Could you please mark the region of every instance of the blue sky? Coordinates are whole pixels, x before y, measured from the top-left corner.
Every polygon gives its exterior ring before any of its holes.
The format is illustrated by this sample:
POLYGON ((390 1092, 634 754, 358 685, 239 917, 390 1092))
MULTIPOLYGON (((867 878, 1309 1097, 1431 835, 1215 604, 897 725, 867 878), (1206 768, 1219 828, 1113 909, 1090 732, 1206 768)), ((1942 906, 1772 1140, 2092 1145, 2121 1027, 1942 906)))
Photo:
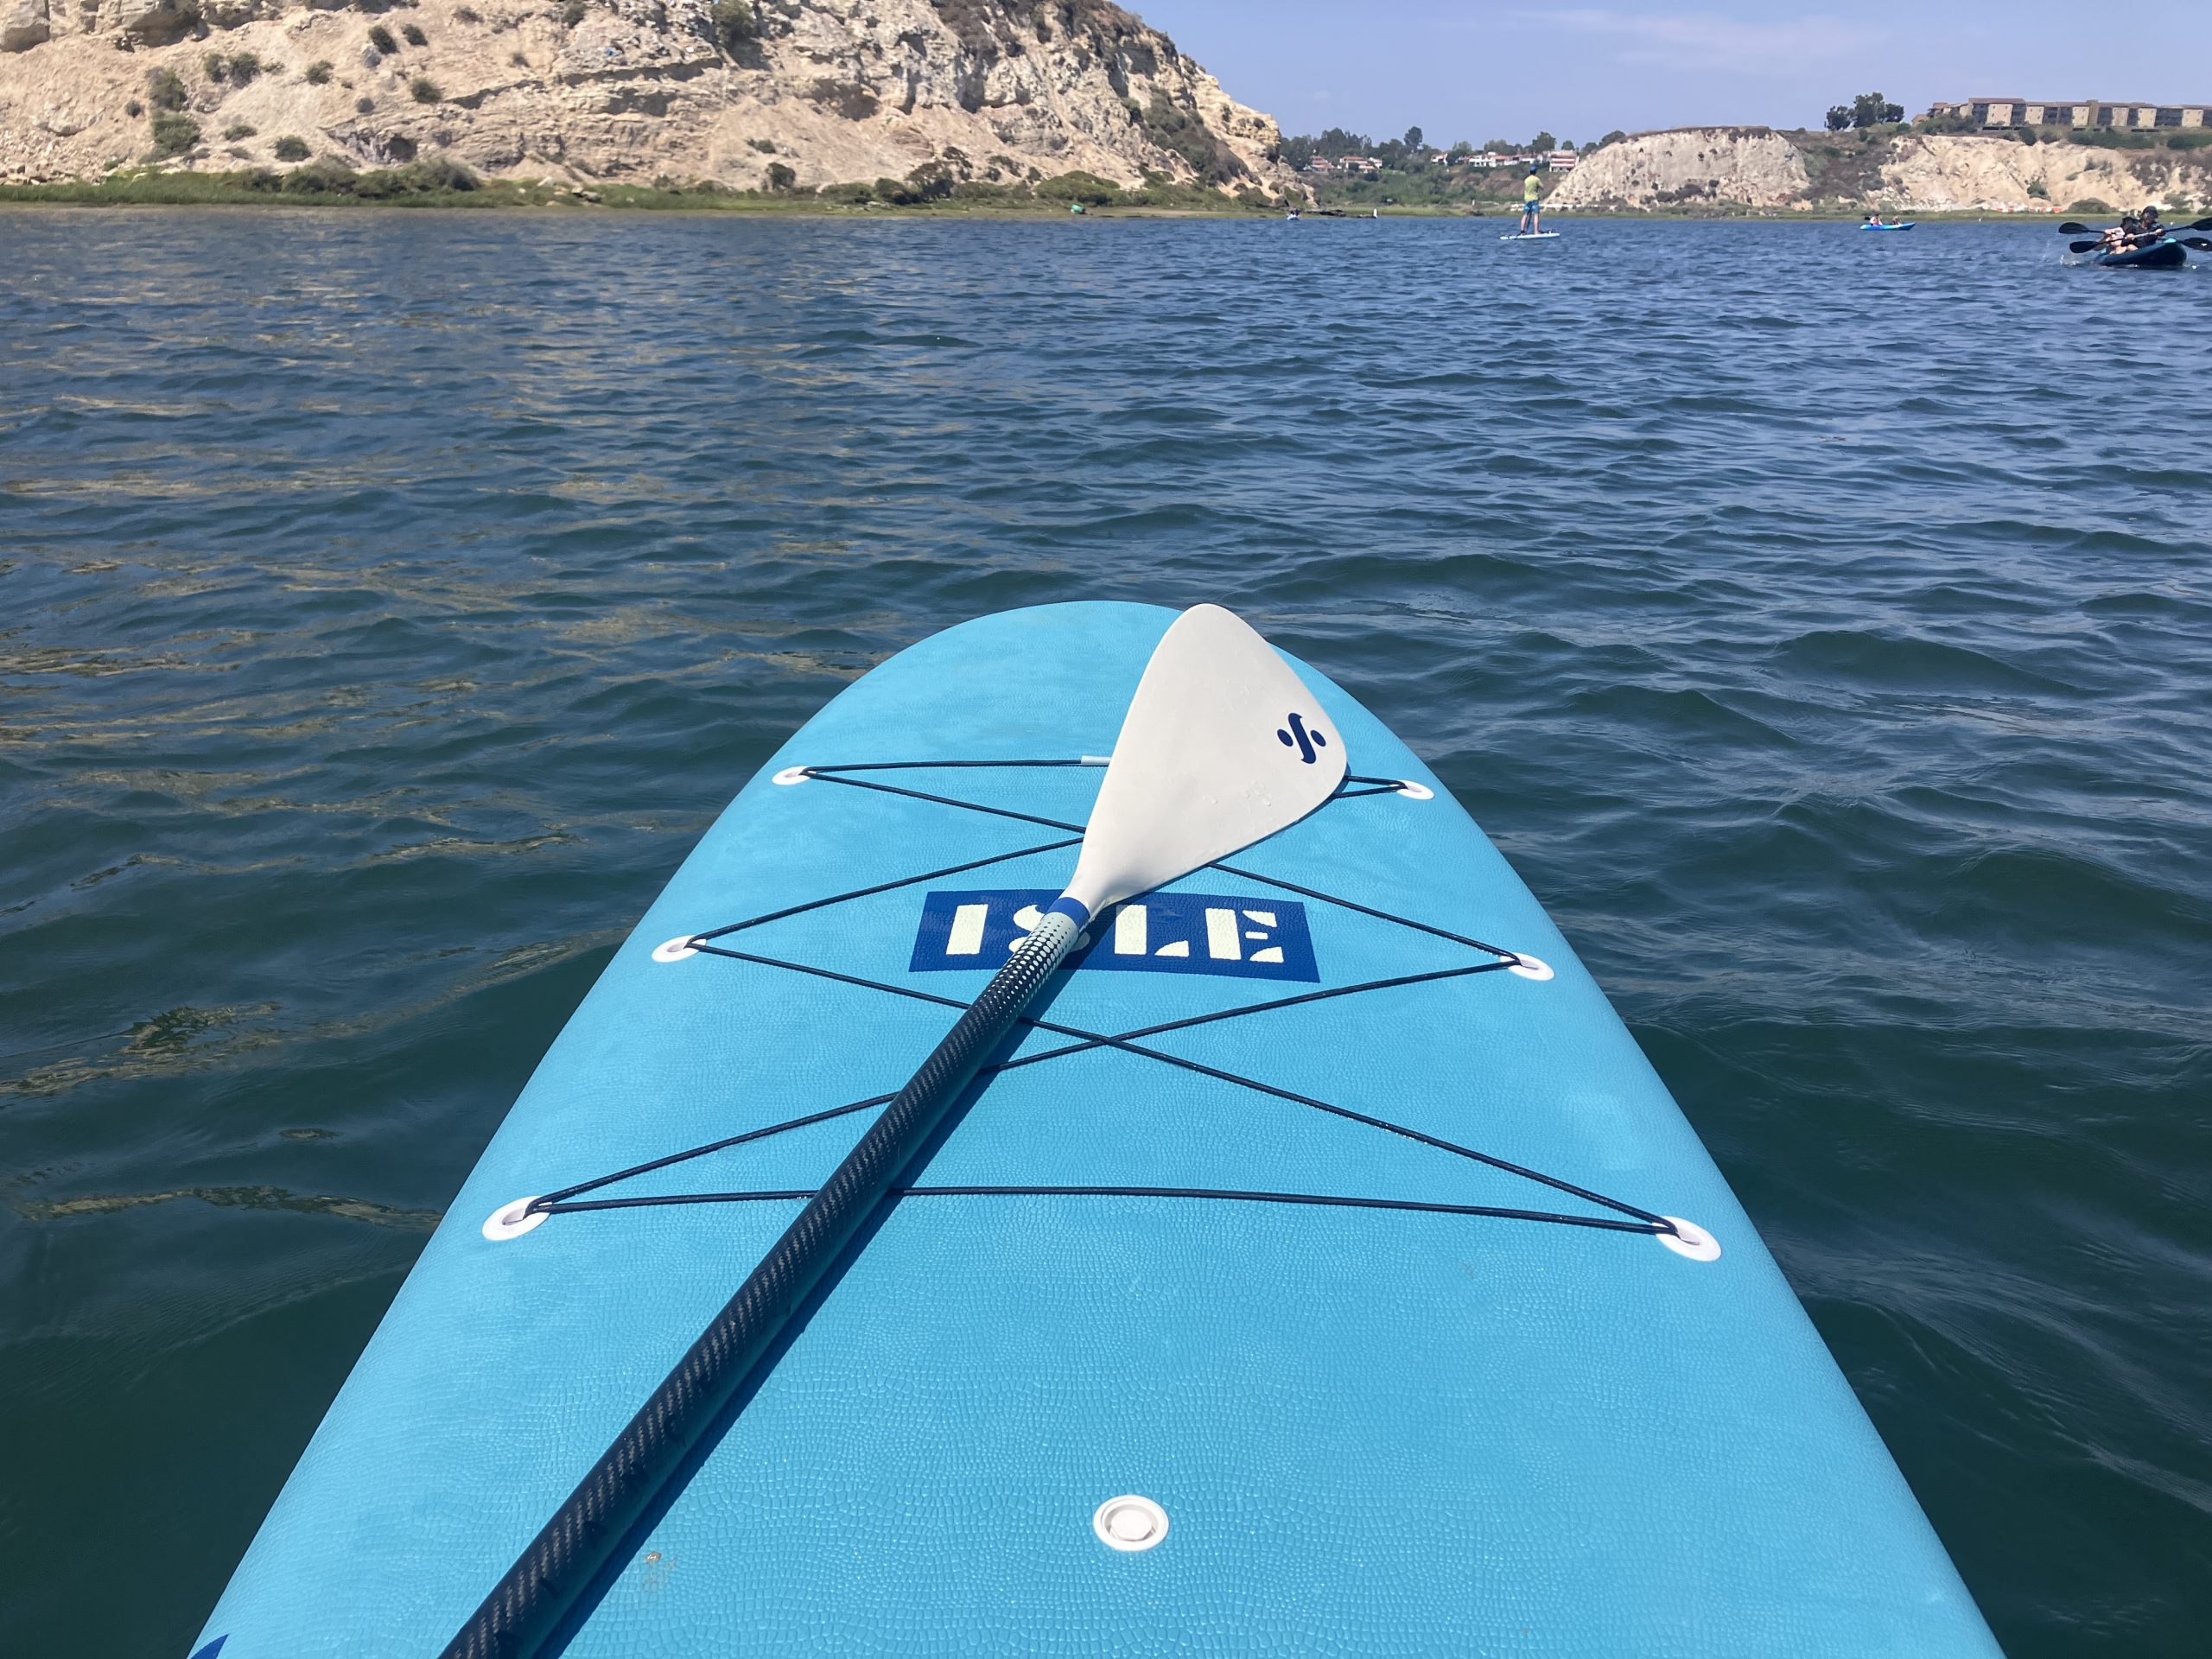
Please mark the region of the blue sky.
POLYGON ((1277 116, 1287 131, 1316 132, 1331 124, 1383 137, 1418 123, 1431 140, 1527 138, 1541 127, 1580 143, 1616 127, 1630 130, 1709 122, 1816 125, 1827 106, 1877 89, 1917 115, 1932 101, 1984 93, 2212 102, 2212 0, 2125 0, 2120 4, 2082 4, 2080 0, 1853 0, 1831 6, 1615 1, 1609 4, 1446 3, 1445 0, 1135 0, 1133 8, 1217 75, 1233 96, 1277 116))

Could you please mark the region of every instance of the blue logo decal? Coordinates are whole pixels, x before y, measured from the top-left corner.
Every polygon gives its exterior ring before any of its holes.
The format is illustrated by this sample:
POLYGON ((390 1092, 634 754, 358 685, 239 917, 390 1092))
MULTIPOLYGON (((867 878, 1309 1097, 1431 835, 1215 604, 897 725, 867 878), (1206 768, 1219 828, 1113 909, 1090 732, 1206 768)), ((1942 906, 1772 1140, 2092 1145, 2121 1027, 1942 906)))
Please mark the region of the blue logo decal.
MULTIPOLYGON (((1109 908, 1090 923, 1087 939, 1070 957, 1071 967, 1315 982, 1319 979, 1304 905, 1285 899, 1158 892, 1109 908)), ((931 892, 925 895, 909 971, 995 971, 1058 895, 1053 889, 931 892)))
POLYGON ((1278 728, 1275 734, 1285 746, 1298 747, 1303 763, 1311 765, 1316 762, 1316 750, 1328 747, 1325 735, 1319 730, 1307 731, 1300 714, 1293 711, 1287 717, 1287 729, 1278 728))
POLYGON ((227 1640, 227 1634, 216 1637, 199 1649, 192 1656, 192 1659, 216 1659, 227 1640))

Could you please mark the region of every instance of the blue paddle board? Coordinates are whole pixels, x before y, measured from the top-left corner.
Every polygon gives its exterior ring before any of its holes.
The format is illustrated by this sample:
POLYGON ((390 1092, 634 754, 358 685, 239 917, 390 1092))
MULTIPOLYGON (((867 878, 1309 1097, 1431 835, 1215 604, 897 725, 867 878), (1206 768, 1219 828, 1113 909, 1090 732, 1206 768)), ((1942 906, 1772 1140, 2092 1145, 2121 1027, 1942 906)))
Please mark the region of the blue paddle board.
MULTIPOLYGON (((899 1197, 887 1204, 569 1625, 572 1658, 837 1653, 1870 1656, 1991 1656, 1994 1644, 1900 1474, 1711 1160, 1575 955, 1492 845, 1405 745, 1325 677, 1301 670, 1347 747, 1352 777, 1327 804, 1273 839, 1105 913, 899 1197)), ((880 665, 803 728, 707 833, 567 1025, 454 1201, 292 1474, 198 1643, 209 1659, 435 1656, 1065 881, 1103 762, 1168 612, 1099 602, 1026 609, 952 628, 880 665)))

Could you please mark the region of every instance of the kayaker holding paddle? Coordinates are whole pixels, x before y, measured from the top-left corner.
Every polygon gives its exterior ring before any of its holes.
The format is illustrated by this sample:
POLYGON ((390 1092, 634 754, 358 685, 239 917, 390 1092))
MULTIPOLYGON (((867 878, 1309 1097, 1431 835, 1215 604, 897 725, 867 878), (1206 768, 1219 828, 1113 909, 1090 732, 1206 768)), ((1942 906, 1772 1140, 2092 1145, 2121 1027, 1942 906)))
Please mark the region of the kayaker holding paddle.
POLYGON ((1523 200, 1523 212, 1519 232, 1523 235, 1541 234, 1541 189, 1538 168, 1532 163, 1524 182, 1523 200))

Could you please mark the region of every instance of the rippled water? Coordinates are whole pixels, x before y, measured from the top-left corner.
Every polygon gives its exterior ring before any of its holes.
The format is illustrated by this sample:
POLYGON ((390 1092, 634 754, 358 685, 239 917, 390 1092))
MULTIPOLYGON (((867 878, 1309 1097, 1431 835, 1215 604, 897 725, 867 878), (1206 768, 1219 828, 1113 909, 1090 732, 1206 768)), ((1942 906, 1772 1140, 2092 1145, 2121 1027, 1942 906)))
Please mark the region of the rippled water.
POLYGON ((2065 270, 2048 230, 1937 227, 1871 244, 1842 227, 1571 223, 1559 245, 1501 247, 1495 222, 980 223, 0 210, 0 1647, 22 1653, 181 1653, 446 1200, 610 948, 749 771, 821 702, 905 643, 982 611, 1077 596, 1227 601, 1350 686, 1433 762, 1557 913, 1745 1197, 2014 1656, 2202 1653, 2212 1575, 2212 590, 2202 516, 2212 508, 2212 276, 2065 270))

